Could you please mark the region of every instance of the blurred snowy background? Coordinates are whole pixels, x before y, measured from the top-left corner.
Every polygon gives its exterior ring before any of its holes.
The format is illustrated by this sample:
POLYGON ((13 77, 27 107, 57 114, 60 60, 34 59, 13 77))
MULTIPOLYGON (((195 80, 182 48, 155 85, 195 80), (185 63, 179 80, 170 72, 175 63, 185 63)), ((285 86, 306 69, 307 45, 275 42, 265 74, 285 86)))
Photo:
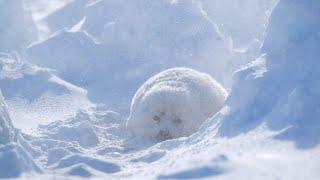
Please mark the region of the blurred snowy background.
POLYGON ((106 178, 174 178, 261 179, 320 179, 320 141, 320 72, 319 68, 320 46, 320 1, 314 0, 118 0, 0 0, 0 89, 2 93, 0 101, 0 178, 14 177, 39 179, 72 176, 106 178), (206 121, 193 136, 164 141, 155 145, 142 139, 132 138, 126 127, 131 101, 138 88, 153 75, 172 67, 187 67, 209 74, 225 87, 230 94, 223 109, 206 121))

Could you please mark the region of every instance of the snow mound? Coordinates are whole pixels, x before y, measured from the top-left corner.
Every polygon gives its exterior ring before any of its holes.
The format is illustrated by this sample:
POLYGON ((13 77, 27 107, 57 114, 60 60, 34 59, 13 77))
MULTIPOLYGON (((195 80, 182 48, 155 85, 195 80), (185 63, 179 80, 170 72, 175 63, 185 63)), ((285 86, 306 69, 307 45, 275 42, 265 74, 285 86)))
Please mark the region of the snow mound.
POLYGON ((82 109, 86 109, 93 106, 87 97, 87 91, 81 88, 71 84, 61 79, 55 75, 53 70, 37 66, 29 63, 17 54, 8 54, 0 53, 0 86, 8 106, 8 110, 11 116, 14 126, 25 132, 37 127, 38 124, 42 124, 69 117, 75 114, 82 109))
POLYGON ((38 42, 33 44, 27 49, 28 59, 39 66, 52 68, 58 71, 60 77, 67 81, 77 85, 85 86, 88 71, 88 67, 93 68, 91 61, 98 59, 98 55, 101 55, 101 49, 98 45, 90 35, 84 32, 71 32, 63 29, 56 32, 51 37, 44 41, 38 42), (65 51, 66 48, 69 51, 65 51), (60 45, 63 44, 63 47, 60 45))
POLYGON ((77 165, 76 165, 72 167, 68 170, 66 171, 65 175, 70 176, 79 176, 85 178, 91 177, 94 175, 90 172, 94 171, 85 165, 83 164, 79 164, 77 165))
POLYGON ((221 85, 208 75, 188 68, 173 68, 162 72, 149 79, 146 83, 141 86, 135 95, 132 101, 130 116, 127 123, 128 128, 137 136, 146 137, 158 141, 186 136, 190 135, 196 131, 205 120, 213 115, 221 109, 227 96, 227 92, 221 85))
MULTIPOLYGON (((72 155, 65 158, 60 161, 56 168, 64 168, 73 166, 78 164, 84 164, 96 170, 106 173, 115 173, 120 171, 121 169, 117 164, 110 162, 105 161, 97 158, 93 158, 88 156, 79 155, 75 154, 77 155, 72 155)), ((82 173, 81 171, 77 171, 80 169, 78 168, 77 167, 75 171, 74 167, 72 171, 75 173, 80 173, 77 175, 81 175, 82 173)))
POLYGON ((33 162, 32 158, 22 146, 15 144, 8 144, 10 145, 2 146, 0 144, 0 178, 13 178, 18 177, 23 173, 35 171, 36 172, 41 173, 41 171, 37 165, 33 162))
POLYGON ((20 142, 23 141, 17 131, 13 127, 11 120, 7 111, 7 109, 0 91, 0 178, 11 178, 20 176, 23 172, 32 172, 30 171, 42 172, 33 161, 32 158, 21 144, 25 144, 20 142))
POLYGON ((28 141, 34 149, 38 150, 37 157, 41 159, 45 167, 53 168, 61 173, 73 175, 84 176, 94 175, 85 172, 89 170, 90 172, 103 171, 99 173, 112 173, 114 166, 110 163, 110 169, 107 169, 108 163, 101 162, 97 159, 87 157, 89 151, 97 156, 106 156, 114 154, 119 154, 118 151, 122 152, 120 145, 125 134, 124 119, 122 119, 118 113, 106 110, 105 107, 100 107, 89 110, 78 112, 75 116, 65 120, 56 121, 46 125, 40 125, 38 128, 38 136, 32 136, 28 135, 28 141))
POLYGON ((99 139, 97 135, 94 130, 94 128, 92 124, 88 119, 89 119, 86 115, 82 113, 78 113, 76 117, 70 119, 65 121, 60 121, 52 123, 48 125, 41 126, 41 130, 43 131, 43 135, 54 140, 76 142, 82 147, 88 148, 91 147, 95 146, 99 143, 99 139))

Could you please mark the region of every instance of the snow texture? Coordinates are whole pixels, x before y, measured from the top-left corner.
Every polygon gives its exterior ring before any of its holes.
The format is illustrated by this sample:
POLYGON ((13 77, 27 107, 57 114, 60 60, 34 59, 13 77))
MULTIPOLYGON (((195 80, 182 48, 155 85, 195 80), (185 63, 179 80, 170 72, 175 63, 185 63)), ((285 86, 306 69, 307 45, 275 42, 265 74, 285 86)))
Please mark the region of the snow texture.
POLYGON ((19 177, 22 173, 34 171, 41 172, 37 165, 33 162, 32 158, 24 147, 20 145, 20 142, 23 141, 17 131, 14 129, 1 93, 0 90, 0 178, 10 178, 19 177))
POLYGON ((89 108, 93 106, 87 97, 87 91, 71 84, 61 79, 55 75, 53 70, 47 68, 43 68, 29 63, 22 57, 15 53, 11 54, 0 53, 0 86, 8 104, 8 110, 11 116, 14 126, 28 131, 32 128, 36 128, 39 123, 42 124, 65 118, 76 114, 80 110, 89 108), (57 115, 57 111, 61 112, 57 115))
POLYGON ((108 111, 102 107, 85 112, 80 112, 75 116, 66 120, 53 122, 47 125, 41 125, 38 130, 39 132, 37 137, 24 134, 33 150, 36 151, 34 156, 35 156, 42 161, 44 168, 50 169, 50 171, 67 176, 93 177, 102 174, 112 174, 120 171, 121 168, 118 162, 114 161, 113 155, 115 158, 119 152, 122 152, 121 147, 118 147, 125 135, 124 121, 119 114, 111 111, 108 111))
POLYGON ((1 91, 0 92, 0 146, 4 144, 10 143, 11 141, 12 143, 15 138, 15 135, 12 123, 10 118, 8 114, 6 105, 4 104, 4 100, 1 91))
POLYGON ((212 116, 222 108, 227 95, 226 91, 218 82, 213 79, 210 75, 186 68, 173 68, 162 72, 149 79, 148 81, 141 86, 133 98, 132 102, 130 115, 127 126, 133 131, 134 135, 147 138, 158 141, 186 136, 188 136, 195 132, 206 119, 212 116))

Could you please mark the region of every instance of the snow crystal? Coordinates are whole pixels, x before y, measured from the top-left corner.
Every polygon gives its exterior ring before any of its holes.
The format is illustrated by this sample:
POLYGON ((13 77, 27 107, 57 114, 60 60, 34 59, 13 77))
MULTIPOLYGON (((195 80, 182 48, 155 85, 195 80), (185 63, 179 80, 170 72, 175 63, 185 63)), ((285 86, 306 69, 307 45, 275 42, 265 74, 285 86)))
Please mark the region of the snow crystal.
POLYGON ((130 116, 128 120, 128 127, 135 135, 149 138, 158 141, 190 135, 195 132, 206 119, 214 114, 222 108, 227 95, 226 90, 217 82, 213 78, 206 74, 198 72, 194 70, 186 68, 173 68, 162 72, 151 78, 144 84, 140 88, 135 95, 132 101, 130 116))

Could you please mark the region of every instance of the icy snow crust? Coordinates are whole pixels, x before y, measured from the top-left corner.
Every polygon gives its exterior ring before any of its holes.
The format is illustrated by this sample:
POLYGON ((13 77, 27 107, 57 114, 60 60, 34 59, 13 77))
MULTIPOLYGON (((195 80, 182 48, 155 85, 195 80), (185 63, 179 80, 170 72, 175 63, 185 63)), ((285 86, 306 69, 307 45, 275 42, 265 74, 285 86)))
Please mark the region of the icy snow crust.
POLYGON ((148 138, 154 140, 160 141, 184 136, 188 136, 195 132, 205 120, 213 115, 221 109, 227 96, 227 92, 221 85, 208 75, 188 68, 173 68, 162 72, 148 80, 146 83, 141 86, 133 98, 131 108, 130 116, 128 120, 128 128, 132 130, 135 135, 148 138))
MULTIPOLYGON (((319 33, 320 5, 318 0, 281 0, 272 14, 265 39, 263 33, 270 13, 275 1, 247 1, 221 0, 167 1, 121 1, 103 0, 83 2, 75 0, 71 5, 54 12, 52 18, 42 17, 53 30, 67 28, 59 31, 29 47, 28 58, 10 53, 0 55, 0 88, 3 92, 4 98, 0 98, 0 178, 41 179, 95 178, 102 179, 177 179, 187 178, 200 179, 303 179, 318 180, 320 176, 319 117, 319 33), (213 76, 225 85, 223 78, 232 79, 231 74, 242 64, 252 61, 235 72, 235 81, 224 107, 212 117, 205 120, 197 132, 187 137, 183 137, 156 143, 133 137, 126 127, 126 118, 104 106, 91 103, 86 96, 92 94, 98 99, 104 97, 105 102, 119 100, 119 97, 111 98, 114 94, 102 96, 113 87, 123 87, 124 93, 119 95, 129 99, 143 81, 164 69, 189 62, 190 67, 212 74, 218 73, 221 77, 213 76), (76 17, 64 17, 63 12, 70 12, 73 8, 77 9, 76 17), (214 32, 220 32, 222 39, 215 41, 206 37, 216 37, 214 32), (40 124, 35 131, 25 131, 27 125, 36 126, 40 124), (218 26, 219 31, 210 29, 208 21, 218 26), (148 40, 158 40, 148 48, 144 42, 148 40), (232 54, 222 52, 215 56, 215 52, 226 49, 232 54), (109 61, 97 61, 101 57, 110 58, 109 61), (128 84, 133 76, 137 78, 134 83, 128 84), (230 65, 226 74, 220 74, 230 65), (94 70, 87 72, 86 65, 94 70), (201 36, 209 32, 212 36, 201 36), (93 52, 95 58, 86 52, 93 52), (101 51, 109 53, 94 54, 101 51), (154 60, 150 65, 144 63, 154 60), (207 58, 201 59, 203 53, 207 58), (174 63, 181 58, 182 62, 174 63), (39 48, 38 53, 32 51, 39 48), (103 81, 115 74, 111 79, 103 81), (230 55, 236 58, 230 60, 230 55), (196 40, 200 44, 193 44, 196 40)), ((182 71, 188 75, 173 81, 169 88, 178 86, 185 77, 198 79, 203 76, 193 71, 182 71)), ((182 90, 193 89, 189 80, 183 83, 182 90)), ((152 89, 157 83, 153 84, 154 77, 144 85, 141 89, 150 84, 152 89)), ((21 44, 16 47, 25 47, 25 41, 13 41, 21 44)), ((33 5, 32 1, 39 2, 43 0, 28 0, 28 5, 33 5)), ((150 104, 160 107, 158 103, 151 100, 150 104)), ((54 0, 60 5, 68 1, 54 0)), ((211 81, 203 80, 207 85, 211 81)))

